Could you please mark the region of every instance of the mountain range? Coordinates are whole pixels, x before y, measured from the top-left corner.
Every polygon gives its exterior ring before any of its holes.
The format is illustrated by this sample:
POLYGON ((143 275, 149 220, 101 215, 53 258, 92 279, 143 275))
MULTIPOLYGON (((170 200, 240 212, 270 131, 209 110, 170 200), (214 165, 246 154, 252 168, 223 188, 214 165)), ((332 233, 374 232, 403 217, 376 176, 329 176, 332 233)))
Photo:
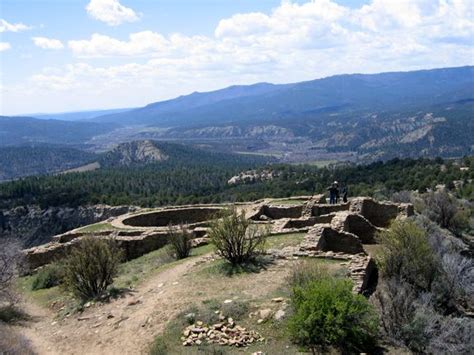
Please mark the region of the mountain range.
POLYGON ((73 145, 78 148, 94 151, 108 151, 119 143, 148 139, 187 142, 215 150, 277 156, 280 160, 294 162, 324 160, 370 161, 395 157, 438 156, 460 156, 473 153, 474 147, 474 66, 403 72, 340 75, 304 82, 278 85, 266 83, 243 86, 234 86, 211 92, 195 93, 170 100, 153 103, 141 108, 121 111, 72 122, 19 117, 0 117, 0 145, 13 145, 38 142, 73 145))

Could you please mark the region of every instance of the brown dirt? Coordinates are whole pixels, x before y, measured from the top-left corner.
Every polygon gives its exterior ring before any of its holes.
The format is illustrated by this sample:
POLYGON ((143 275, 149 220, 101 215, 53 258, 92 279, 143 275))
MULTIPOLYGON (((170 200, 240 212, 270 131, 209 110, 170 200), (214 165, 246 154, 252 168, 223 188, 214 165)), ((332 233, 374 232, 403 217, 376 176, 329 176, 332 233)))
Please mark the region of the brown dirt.
POLYGON ((269 295, 282 285, 290 269, 285 261, 278 262, 262 272, 229 277, 206 271, 200 271, 212 262, 210 254, 190 259, 164 270, 147 280, 131 294, 105 304, 95 304, 83 312, 63 319, 55 319, 55 313, 30 304, 27 309, 36 319, 20 329, 21 333, 29 339, 38 354, 130 354, 145 353, 156 335, 162 333, 168 321, 190 306, 208 299, 216 299, 222 301, 229 298, 256 300, 269 295))

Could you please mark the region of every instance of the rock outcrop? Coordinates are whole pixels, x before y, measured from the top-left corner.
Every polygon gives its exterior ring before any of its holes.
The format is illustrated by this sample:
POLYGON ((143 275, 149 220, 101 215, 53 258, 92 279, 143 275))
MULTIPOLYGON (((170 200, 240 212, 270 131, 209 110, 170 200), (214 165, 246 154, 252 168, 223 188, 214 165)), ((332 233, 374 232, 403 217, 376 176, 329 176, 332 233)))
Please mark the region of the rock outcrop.
POLYGON ((53 236, 81 226, 95 223, 130 212, 139 210, 139 207, 129 206, 110 206, 104 205, 82 206, 74 208, 66 207, 52 207, 43 209, 35 205, 33 206, 23 206, 11 209, 3 212, 3 217, 0 217, 0 237, 10 237, 18 240, 24 245, 28 247, 38 245, 49 242, 53 236))

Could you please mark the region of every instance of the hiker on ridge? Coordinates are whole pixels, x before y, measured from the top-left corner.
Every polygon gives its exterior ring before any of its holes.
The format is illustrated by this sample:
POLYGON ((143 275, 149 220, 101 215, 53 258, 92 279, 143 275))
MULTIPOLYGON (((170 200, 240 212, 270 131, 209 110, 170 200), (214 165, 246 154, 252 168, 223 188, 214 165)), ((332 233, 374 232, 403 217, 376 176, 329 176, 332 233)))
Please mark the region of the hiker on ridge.
POLYGON ((348 190, 346 185, 344 185, 341 189, 341 191, 343 203, 347 203, 348 199, 348 190))
POLYGON ((329 192, 330 202, 328 203, 332 204, 336 204, 337 203, 337 199, 339 194, 338 183, 337 181, 333 181, 335 182, 327 189, 329 192))

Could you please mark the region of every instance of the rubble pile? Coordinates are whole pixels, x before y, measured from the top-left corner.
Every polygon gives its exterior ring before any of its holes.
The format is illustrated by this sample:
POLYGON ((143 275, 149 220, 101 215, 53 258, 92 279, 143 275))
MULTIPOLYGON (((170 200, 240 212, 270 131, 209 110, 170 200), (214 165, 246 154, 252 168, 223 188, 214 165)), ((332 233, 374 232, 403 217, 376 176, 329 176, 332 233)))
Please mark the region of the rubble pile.
POLYGON ((256 332, 237 325, 231 317, 219 323, 214 324, 209 326, 200 321, 185 328, 181 338, 183 346, 188 346, 206 344, 216 344, 228 346, 244 347, 258 341, 262 341, 265 339, 256 332))

